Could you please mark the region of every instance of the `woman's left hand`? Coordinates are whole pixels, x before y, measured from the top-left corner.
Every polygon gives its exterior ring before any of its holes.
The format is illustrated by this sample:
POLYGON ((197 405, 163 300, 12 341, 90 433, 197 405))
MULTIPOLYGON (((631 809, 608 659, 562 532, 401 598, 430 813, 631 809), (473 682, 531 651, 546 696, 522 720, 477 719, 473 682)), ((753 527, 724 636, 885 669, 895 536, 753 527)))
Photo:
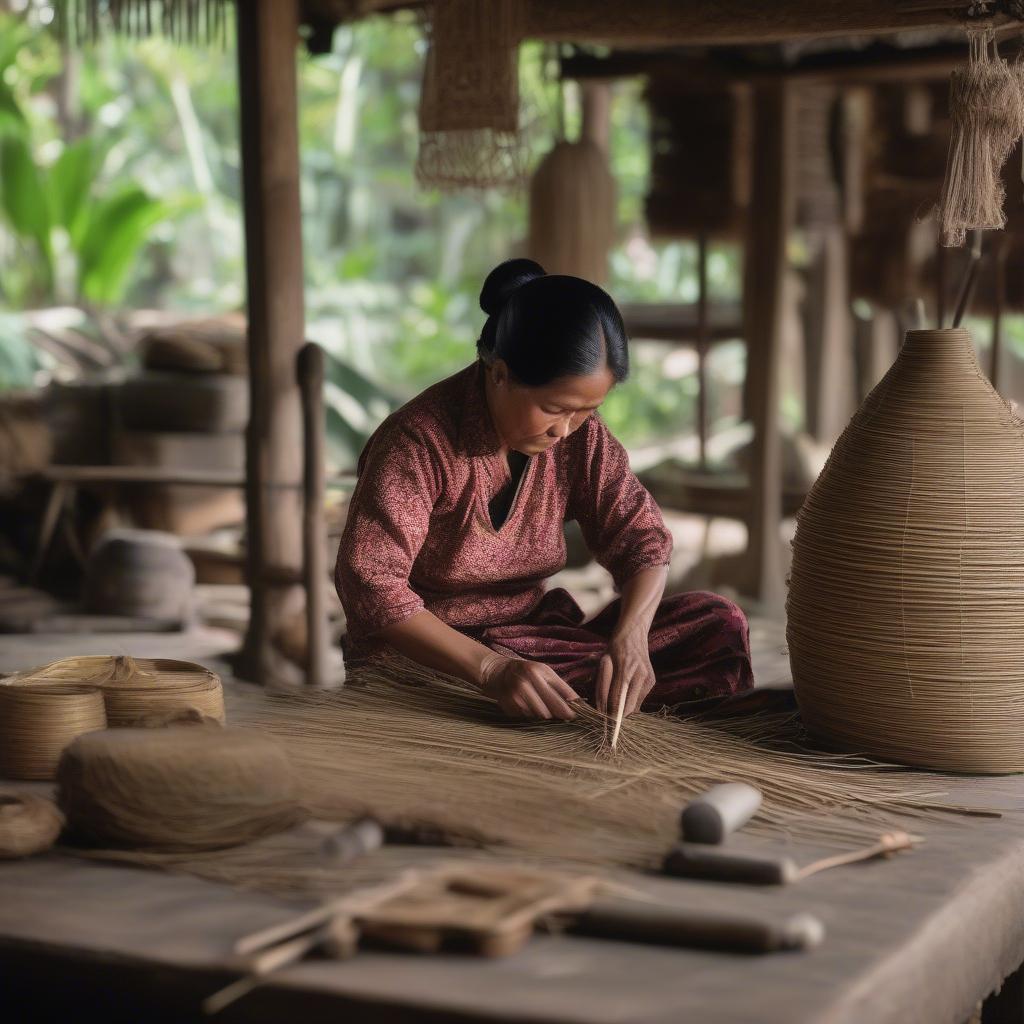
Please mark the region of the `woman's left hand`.
POLYGON ((616 717, 620 699, 625 688, 624 717, 636 712, 655 684, 655 674, 650 660, 647 631, 637 629, 613 635, 606 653, 599 664, 595 692, 595 707, 609 716, 616 717))

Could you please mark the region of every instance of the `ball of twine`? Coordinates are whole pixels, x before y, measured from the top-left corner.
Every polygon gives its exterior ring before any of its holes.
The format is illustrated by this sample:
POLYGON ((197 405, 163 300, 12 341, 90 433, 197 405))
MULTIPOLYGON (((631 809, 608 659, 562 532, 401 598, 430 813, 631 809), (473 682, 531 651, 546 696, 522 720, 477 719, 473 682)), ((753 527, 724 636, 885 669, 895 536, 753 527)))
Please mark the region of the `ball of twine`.
POLYGON ((0 775, 15 779, 46 780, 54 778, 59 759, 66 746, 83 733, 104 729, 107 723, 103 696, 99 689, 90 686, 44 684, 30 687, 11 685, 0 686, 0 775))
POLYGON ((24 857, 47 850, 56 842, 64 823, 63 816, 51 800, 36 796, 0 792, 0 859, 10 859, 24 857))
POLYGON ((74 837, 94 844, 171 851, 221 848, 247 842, 289 827, 303 818, 297 778, 282 747, 268 737, 248 730, 197 724, 156 729, 117 729, 84 735, 65 751, 58 770, 58 801, 74 837))
POLYGON ((1024 610, 1024 427, 981 373, 967 330, 910 331, 898 359, 844 431, 799 514, 787 607, 787 638, 797 696, 808 730, 829 745, 919 767, 966 772, 1002 773, 1024 771, 1024 636, 1018 626, 1024 610))
POLYGON ((155 712, 172 712, 180 709, 195 708, 203 715, 224 722, 225 714, 222 683, 216 674, 200 665, 185 661, 166 659, 135 659, 125 656, 84 656, 63 659, 13 676, 5 681, 15 685, 33 686, 39 683, 70 681, 100 687, 106 706, 108 724, 112 727, 132 725, 155 712))

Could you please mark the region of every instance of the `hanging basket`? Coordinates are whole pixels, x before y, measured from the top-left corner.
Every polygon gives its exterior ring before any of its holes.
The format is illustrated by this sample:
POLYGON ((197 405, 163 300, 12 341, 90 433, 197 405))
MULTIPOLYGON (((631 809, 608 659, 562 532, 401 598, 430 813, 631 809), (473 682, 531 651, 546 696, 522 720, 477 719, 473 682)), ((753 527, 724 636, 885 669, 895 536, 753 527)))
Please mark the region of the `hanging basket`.
POLYGON ((574 142, 559 141, 537 167, 530 185, 529 235, 528 249, 530 257, 540 263, 548 273, 573 275, 600 284, 608 279, 608 257, 614 241, 616 221, 616 187, 604 151, 594 141, 582 139, 574 142))
POLYGON ((1024 635, 1019 628, 1024 607, 1024 428, 979 370, 968 330, 910 331, 898 359, 846 428, 799 514, 787 608, 787 636, 797 697, 809 732, 828 745, 922 768, 979 773, 1024 772, 1024 635))
POLYGON ((677 237, 705 233, 732 237, 742 232, 749 203, 751 177, 750 154, 752 127, 752 113, 749 90, 741 86, 720 86, 715 89, 695 90, 692 82, 671 78, 652 77, 645 93, 650 112, 651 175, 645 207, 649 231, 654 237, 677 237))

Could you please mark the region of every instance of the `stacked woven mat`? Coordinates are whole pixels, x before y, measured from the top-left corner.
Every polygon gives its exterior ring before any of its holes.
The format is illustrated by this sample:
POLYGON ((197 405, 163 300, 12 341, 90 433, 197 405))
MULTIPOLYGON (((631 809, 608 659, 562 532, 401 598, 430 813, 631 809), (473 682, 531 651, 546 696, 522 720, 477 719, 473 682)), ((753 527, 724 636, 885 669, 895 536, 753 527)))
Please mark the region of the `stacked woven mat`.
POLYGON ((79 735, 111 727, 160 724, 182 713, 223 722, 225 717, 222 685, 218 675, 194 663, 165 659, 133 659, 128 657, 92 656, 65 659, 0 679, 0 776, 14 779, 53 780, 62 751, 79 735))

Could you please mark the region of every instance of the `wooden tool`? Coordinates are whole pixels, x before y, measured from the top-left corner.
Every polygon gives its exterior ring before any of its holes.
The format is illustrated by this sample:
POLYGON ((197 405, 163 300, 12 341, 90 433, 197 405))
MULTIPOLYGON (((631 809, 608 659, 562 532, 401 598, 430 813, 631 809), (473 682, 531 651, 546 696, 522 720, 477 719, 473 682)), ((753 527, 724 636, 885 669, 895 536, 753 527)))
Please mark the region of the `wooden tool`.
POLYGON ((570 930, 578 933, 626 941, 751 953, 765 953, 788 950, 807 950, 820 944, 825 934, 824 925, 810 914, 793 915, 777 921, 752 917, 704 912, 652 903, 623 900, 601 900, 573 918, 570 930))
POLYGON ((684 840, 691 843, 720 844, 725 838, 748 822, 762 805, 762 794, 758 789, 745 783, 727 783, 715 786, 699 797, 690 802, 683 810, 681 816, 681 833, 684 840))
POLYGON ((915 839, 903 831, 883 834, 877 843, 868 847, 822 859, 800 868, 792 858, 723 850, 704 844, 679 843, 669 852, 663 863, 665 873, 683 877, 752 884, 787 884, 798 881, 825 870, 890 854, 912 848, 915 839))

